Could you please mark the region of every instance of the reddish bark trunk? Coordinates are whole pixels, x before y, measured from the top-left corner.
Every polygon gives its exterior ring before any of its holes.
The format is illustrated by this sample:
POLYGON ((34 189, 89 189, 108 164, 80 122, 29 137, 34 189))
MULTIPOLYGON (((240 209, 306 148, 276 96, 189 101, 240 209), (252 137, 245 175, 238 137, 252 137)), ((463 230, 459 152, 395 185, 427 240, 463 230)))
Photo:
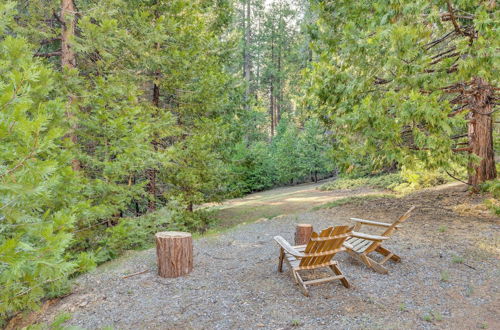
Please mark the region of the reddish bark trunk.
POLYGON ((64 23, 62 27, 61 44, 61 64, 63 68, 72 68, 76 67, 76 58, 75 54, 70 45, 70 39, 74 36, 75 28, 75 8, 73 0, 62 0, 61 5, 61 18, 64 23))
POLYGON ((478 156, 480 159, 479 163, 471 163, 471 169, 469 177, 469 184, 476 185, 488 180, 495 179, 497 176, 493 143, 493 123, 492 114, 494 98, 494 89, 481 78, 475 78, 473 82, 474 90, 471 91, 471 99, 469 103, 472 115, 468 125, 468 131, 469 143, 472 153, 478 156))
POLYGON ((313 231, 313 226, 310 224, 297 224, 296 228, 295 237, 295 245, 301 245, 306 244, 310 241, 311 235, 313 231))
POLYGON ((189 274, 193 268, 193 247, 191 234, 183 232, 160 232, 155 235, 157 256, 158 272, 159 276, 169 278, 173 278, 189 274))

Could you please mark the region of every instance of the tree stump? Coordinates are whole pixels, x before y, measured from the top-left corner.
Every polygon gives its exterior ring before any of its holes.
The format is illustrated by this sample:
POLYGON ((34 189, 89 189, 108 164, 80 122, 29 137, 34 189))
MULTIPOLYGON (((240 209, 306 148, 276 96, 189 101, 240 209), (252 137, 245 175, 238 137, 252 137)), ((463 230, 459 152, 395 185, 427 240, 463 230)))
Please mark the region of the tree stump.
POLYGON ((298 224, 296 228, 295 237, 295 245, 303 245, 308 243, 310 239, 311 235, 313 231, 313 226, 310 224, 298 224))
POLYGON ((160 232, 155 235, 157 256, 158 272, 159 276, 169 278, 173 278, 186 275, 192 271, 193 267, 193 252, 192 237, 190 233, 182 232, 160 232))

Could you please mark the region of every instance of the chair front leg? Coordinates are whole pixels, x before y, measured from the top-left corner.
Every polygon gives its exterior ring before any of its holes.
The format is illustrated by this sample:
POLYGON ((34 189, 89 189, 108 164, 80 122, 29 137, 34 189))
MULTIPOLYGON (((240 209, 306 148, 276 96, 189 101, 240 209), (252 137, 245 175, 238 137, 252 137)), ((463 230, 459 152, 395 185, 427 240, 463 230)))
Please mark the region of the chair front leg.
POLYGON ((340 275, 344 276, 344 277, 340 279, 341 283, 347 288, 351 287, 348 281, 343 274, 337 264, 334 264, 330 266, 331 270, 337 275, 340 275))
POLYGON ((306 285, 298 272, 299 271, 294 270, 291 272, 293 272, 295 279, 300 288, 302 292, 305 296, 309 296, 309 290, 308 290, 306 285))
POLYGON ((388 274, 388 270, 380 264, 366 255, 364 254, 359 255, 366 265, 371 268, 375 271, 382 274, 388 274))
POLYGON ((401 258, 400 257, 389 250, 381 246, 379 246, 375 251, 380 254, 386 257, 381 263, 382 264, 388 260, 389 259, 390 259, 396 262, 400 262, 401 260, 401 258))
POLYGON ((280 248, 280 252, 279 261, 278 270, 279 272, 283 272, 283 262, 285 254, 284 253, 284 249, 282 248, 280 248))

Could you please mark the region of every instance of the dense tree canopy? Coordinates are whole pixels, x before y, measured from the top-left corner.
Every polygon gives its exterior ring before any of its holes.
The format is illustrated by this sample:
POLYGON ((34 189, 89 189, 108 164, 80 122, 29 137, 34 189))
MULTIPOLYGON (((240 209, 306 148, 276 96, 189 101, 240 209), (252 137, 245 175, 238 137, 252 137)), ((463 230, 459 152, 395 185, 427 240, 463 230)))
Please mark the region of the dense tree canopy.
POLYGON ((34 308, 43 298, 60 295, 68 289, 67 279, 128 249, 147 247, 154 232, 165 230, 205 231, 214 220, 202 204, 278 186, 314 181, 332 176, 338 169, 352 171, 362 168, 369 172, 437 168, 453 172, 458 168, 469 168, 471 185, 496 178, 493 127, 498 96, 498 10, 494 1, 443 1, 199 0, 0 0, 0 319, 5 320, 26 309, 34 308))
POLYGON ((471 180, 475 183, 496 177, 493 155, 492 134, 493 107, 495 103, 494 87, 498 85, 498 58, 496 54, 500 39, 498 35, 498 11, 492 1, 354 1, 316 1, 320 15, 317 25, 314 47, 319 57, 310 74, 310 88, 315 113, 336 132, 336 151, 347 167, 366 155, 372 157, 374 167, 383 167, 395 163, 411 167, 421 161, 428 167, 443 167, 449 169, 457 162, 465 165, 473 160, 467 152, 471 152, 483 159, 480 165, 474 165, 477 173, 471 173, 471 180))

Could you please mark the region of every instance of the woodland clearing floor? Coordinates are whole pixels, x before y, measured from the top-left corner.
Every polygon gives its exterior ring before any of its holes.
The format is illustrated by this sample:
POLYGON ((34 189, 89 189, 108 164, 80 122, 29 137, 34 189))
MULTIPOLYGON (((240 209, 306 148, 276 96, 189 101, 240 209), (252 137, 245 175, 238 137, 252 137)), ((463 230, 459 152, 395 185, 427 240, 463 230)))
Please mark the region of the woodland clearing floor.
MULTIPOLYGON (((466 193, 463 185, 454 184, 420 191, 400 198, 381 198, 365 200, 329 209, 310 211, 299 209, 297 213, 237 226, 218 234, 204 236, 194 241, 195 257, 195 269, 189 276, 173 279, 160 278, 156 274, 155 249, 131 252, 120 258, 76 279, 74 293, 48 306, 38 321, 48 322, 61 312, 71 312, 73 317, 67 324, 95 330, 107 326, 117 329, 360 329, 368 328, 399 329, 472 329, 479 328, 500 329, 499 261, 500 251, 500 220, 494 216, 458 214, 453 209, 458 204, 480 204, 480 198, 466 193), (277 273, 278 249, 272 238, 279 234, 292 242, 295 223, 311 223, 318 230, 327 226, 345 224, 352 217, 392 221, 412 205, 418 206, 413 215, 386 245, 402 257, 402 263, 388 263, 389 275, 377 274, 342 252, 335 257, 353 287, 346 289, 337 281, 310 288, 311 297, 302 296, 287 268, 284 273, 277 273), (146 273, 124 279, 122 276, 145 270, 146 273)), ((356 190, 334 192, 345 197, 361 193, 356 190)), ((312 197, 305 193, 301 198, 312 197)), ((237 213, 247 213, 236 208, 237 213)))

